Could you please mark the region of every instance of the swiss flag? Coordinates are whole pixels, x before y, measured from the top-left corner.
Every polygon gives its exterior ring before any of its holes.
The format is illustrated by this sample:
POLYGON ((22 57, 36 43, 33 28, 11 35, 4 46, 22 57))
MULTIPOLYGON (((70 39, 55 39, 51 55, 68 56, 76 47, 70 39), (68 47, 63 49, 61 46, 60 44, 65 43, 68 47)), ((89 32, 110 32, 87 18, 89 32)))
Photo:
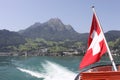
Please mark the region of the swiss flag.
POLYGON ((103 31, 102 33, 101 27, 97 18, 96 14, 94 13, 93 12, 93 16, 91 28, 88 41, 88 48, 85 54, 85 55, 82 60, 80 64, 80 69, 81 69, 87 66, 96 62, 100 60, 101 56, 107 51, 107 47, 106 46, 103 31))

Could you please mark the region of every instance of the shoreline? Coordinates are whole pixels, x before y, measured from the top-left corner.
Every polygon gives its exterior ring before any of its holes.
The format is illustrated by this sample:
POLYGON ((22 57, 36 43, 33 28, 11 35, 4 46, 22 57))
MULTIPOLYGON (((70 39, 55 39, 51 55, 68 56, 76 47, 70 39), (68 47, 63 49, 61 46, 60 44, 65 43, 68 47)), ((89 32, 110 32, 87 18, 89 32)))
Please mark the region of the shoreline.
POLYGON ((33 53, 29 52, 31 53, 27 53, 15 52, 0 52, 0 56, 83 56, 79 54, 69 53, 65 54, 61 53, 63 54, 59 53, 33 53))

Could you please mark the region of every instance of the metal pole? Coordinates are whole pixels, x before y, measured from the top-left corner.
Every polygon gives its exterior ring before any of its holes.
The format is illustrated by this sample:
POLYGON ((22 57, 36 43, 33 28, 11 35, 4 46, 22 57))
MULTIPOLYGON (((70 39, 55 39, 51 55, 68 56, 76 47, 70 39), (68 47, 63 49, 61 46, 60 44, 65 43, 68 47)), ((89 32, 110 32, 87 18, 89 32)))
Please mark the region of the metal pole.
POLYGON ((100 23, 96 14, 96 12, 94 8, 94 6, 92 6, 93 11, 96 17, 101 30, 102 30, 103 37, 106 45, 109 57, 114 69, 114 71, 117 71, 117 68, 114 61, 112 56, 108 45, 104 34, 103 31, 102 27, 101 27, 100 23))

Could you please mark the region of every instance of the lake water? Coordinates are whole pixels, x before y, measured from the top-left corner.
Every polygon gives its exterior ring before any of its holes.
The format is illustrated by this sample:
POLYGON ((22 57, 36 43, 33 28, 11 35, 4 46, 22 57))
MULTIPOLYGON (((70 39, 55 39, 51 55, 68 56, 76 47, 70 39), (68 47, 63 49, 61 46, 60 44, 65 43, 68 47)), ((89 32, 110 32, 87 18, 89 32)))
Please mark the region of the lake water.
MULTIPOLYGON (((67 56, 63 57, 46 57, 40 56, 42 57, 0 57, 0 80, 74 80, 74 79, 79 72, 79 62, 80 62, 82 57, 78 56, 79 57, 65 57, 67 56)), ((109 64, 109 59, 104 57, 103 58, 98 64, 102 62, 102 63, 104 62, 108 62, 109 64)), ((116 58, 114 59, 118 59, 117 61, 119 61, 119 59, 120 58, 116 58)))
POLYGON ((0 57, 0 80, 74 80, 74 79, 78 72, 79 68, 78 69, 79 65, 80 57, 0 57))

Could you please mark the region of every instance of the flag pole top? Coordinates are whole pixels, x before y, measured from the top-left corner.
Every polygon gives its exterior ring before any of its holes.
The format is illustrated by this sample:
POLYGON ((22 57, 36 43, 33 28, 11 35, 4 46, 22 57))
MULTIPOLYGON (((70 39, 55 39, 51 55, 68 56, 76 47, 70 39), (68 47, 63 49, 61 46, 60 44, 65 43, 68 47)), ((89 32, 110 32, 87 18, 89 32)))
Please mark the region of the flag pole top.
POLYGON ((95 6, 92 6, 93 9, 95 6))
POLYGON ((95 10, 95 6, 93 6, 91 7, 94 13, 96 14, 95 10))

